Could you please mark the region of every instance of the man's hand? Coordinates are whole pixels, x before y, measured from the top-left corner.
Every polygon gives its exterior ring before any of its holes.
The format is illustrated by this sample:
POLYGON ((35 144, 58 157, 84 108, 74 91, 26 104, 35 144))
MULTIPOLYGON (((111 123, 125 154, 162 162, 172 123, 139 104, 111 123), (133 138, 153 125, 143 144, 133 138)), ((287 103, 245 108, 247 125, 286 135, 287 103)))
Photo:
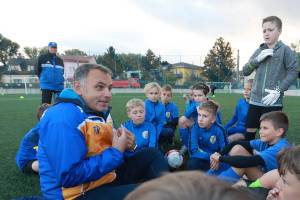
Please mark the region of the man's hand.
POLYGON ((210 156, 210 168, 214 170, 218 170, 219 168, 219 158, 221 155, 217 152, 216 152, 210 156))
POLYGON ((275 104, 280 96, 280 92, 279 90, 275 90, 265 89, 265 92, 270 93, 262 99, 263 104, 267 105, 267 106, 275 104))
POLYGON ((128 145, 127 134, 126 135, 125 131, 120 131, 119 129, 117 130, 113 130, 113 132, 112 147, 113 147, 117 149, 122 152, 123 152, 127 149, 128 145))
POLYGON ((273 49, 264 49, 266 50, 262 50, 259 55, 255 58, 256 62, 259 63, 261 62, 269 56, 273 56, 273 49))
POLYGON ((136 147, 135 138, 134 134, 133 134, 127 129, 123 126, 121 126, 120 131, 124 131, 127 136, 127 149, 133 151, 134 151, 136 147))

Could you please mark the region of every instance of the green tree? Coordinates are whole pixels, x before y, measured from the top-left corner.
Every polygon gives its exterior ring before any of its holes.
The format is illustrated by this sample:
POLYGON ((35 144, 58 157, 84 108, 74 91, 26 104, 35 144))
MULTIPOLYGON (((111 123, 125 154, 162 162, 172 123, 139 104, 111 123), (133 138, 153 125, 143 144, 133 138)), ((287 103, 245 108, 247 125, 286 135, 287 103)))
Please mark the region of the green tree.
POLYGON ((65 50, 64 53, 66 55, 81 56, 87 56, 87 54, 85 52, 78 49, 71 49, 69 50, 65 50))
POLYGON ((36 47, 24 47, 24 51, 27 57, 30 59, 36 60, 39 55, 39 49, 36 47))
POLYGON ((219 82, 226 81, 231 81, 232 79, 234 69, 235 65, 232 49, 230 43, 225 41, 222 37, 221 37, 216 40, 216 41, 213 47, 209 52, 205 58, 204 63, 204 73, 208 78, 211 81, 215 81, 219 82))
POLYGON ((4 64, 2 65, 6 66, 9 59, 15 57, 17 55, 19 47, 20 46, 16 43, 7 38, 6 38, 0 34, 0 61, 4 64))

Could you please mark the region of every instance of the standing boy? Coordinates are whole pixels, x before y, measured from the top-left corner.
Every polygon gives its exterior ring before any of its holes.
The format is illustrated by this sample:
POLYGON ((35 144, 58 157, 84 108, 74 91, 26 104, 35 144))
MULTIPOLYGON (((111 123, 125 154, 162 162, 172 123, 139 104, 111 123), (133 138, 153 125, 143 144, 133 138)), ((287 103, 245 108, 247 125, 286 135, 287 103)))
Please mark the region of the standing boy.
POLYGON ((261 44, 259 48, 253 54, 243 68, 243 72, 244 76, 248 76, 254 71, 256 71, 250 99, 250 105, 246 123, 247 132, 245 136, 247 140, 251 140, 255 138, 256 131, 259 126, 259 120, 262 114, 269 112, 282 110, 283 106, 282 101, 284 93, 297 77, 299 71, 297 57, 291 49, 281 41, 278 40, 282 30, 282 21, 276 16, 270 16, 263 19, 262 24, 263 36, 265 43, 261 44))

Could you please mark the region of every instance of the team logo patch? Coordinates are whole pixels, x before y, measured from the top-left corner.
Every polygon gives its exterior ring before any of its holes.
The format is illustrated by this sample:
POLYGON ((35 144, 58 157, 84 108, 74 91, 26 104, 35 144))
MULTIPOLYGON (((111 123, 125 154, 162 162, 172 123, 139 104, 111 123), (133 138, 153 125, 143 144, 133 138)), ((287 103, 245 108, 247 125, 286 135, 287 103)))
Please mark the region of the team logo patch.
POLYGON ((148 131, 144 131, 143 130, 142 135, 144 139, 148 139, 149 135, 148 131))
POLYGON ((94 125, 96 126, 93 126, 94 133, 95 135, 99 135, 100 133, 100 127, 98 125, 94 125))
POLYGON ((170 112, 166 112, 166 118, 169 118, 170 116, 170 112))
POLYGON ((210 143, 213 144, 216 142, 216 136, 214 135, 210 137, 210 143))

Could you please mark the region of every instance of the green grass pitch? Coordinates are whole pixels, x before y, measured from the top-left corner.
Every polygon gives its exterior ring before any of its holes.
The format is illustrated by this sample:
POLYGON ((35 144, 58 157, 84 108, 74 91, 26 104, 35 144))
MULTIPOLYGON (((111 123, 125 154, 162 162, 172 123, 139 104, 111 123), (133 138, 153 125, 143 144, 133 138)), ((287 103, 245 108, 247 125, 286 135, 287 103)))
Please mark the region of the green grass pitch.
MULTIPOLYGON (((0 149, 1 147, 0 156, 0 176, 0 199, 9 199, 22 196, 32 195, 36 195, 40 194, 39 189, 39 181, 38 176, 31 176, 22 174, 17 168, 15 162, 15 156, 20 141, 25 133, 34 126, 37 121, 35 120, 36 109, 40 102, 40 95, 23 95, 25 98, 21 100, 20 95, 4 95, 0 97, 0 149)), ((300 144, 300 97, 285 97, 284 104, 284 110, 290 118, 290 128, 287 135, 289 141, 294 144, 300 144)), ((123 121, 127 120, 125 105, 128 100, 134 97, 145 98, 143 94, 114 94, 111 104, 113 108, 112 113, 113 118, 117 126, 123 121)), ((242 98, 241 94, 216 94, 214 100, 220 103, 222 111, 222 117, 223 123, 228 121, 234 112, 234 108, 239 98, 242 98)), ((174 94, 174 101, 179 106, 181 114, 184 110, 184 104, 182 95, 178 94, 174 94)))

